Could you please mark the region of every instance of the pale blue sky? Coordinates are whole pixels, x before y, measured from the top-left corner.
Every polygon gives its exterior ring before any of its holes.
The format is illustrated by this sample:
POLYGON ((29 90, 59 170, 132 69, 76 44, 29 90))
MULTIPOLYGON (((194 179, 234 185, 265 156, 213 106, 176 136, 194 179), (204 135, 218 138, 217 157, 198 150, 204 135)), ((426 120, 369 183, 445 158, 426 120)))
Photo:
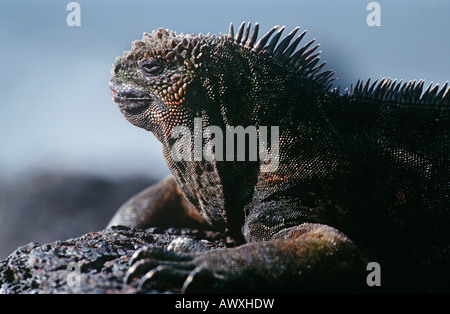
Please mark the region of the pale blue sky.
POLYGON ((369 27, 366 23, 368 1, 356 0, 324 1, 253 0, 137 1, 78 1, 81 7, 81 27, 69 27, 66 23, 66 6, 70 1, 54 0, 27 1, 1 0, 0 8, 0 178, 17 174, 29 168, 64 169, 114 175, 139 173, 145 175, 160 177, 169 173, 162 156, 160 145, 152 135, 131 125, 123 118, 110 98, 108 83, 110 68, 116 56, 129 49, 131 41, 142 38, 142 32, 149 32, 160 26, 186 33, 226 33, 230 20, 237 24, 243 21, 259 22, 262 32, 277 24, 291 29, 298 25, 309 31, 306 40, 314 38, 321 44, 322 60, 328 61, 327 67, 337 70, 338 84, 345 87, 358 79, 390 77, 407 80, 420 79, 441 84, 450 79, 450 0, 400 0, 378 1, 381 7, 381 27, 369 27))

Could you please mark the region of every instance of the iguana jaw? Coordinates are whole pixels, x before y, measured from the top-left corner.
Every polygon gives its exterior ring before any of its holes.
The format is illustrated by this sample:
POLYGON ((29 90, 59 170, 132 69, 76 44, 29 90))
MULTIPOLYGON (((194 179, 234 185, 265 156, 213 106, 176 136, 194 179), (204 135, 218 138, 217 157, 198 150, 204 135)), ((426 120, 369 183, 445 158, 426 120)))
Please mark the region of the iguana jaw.
POLYGON ((150 92, 132 86, 128 86, 120 81, 111 79, 109 85, 111 92, 111 98, 116 103, 124 117, 131 123, 136 126, 153 132, 157 138, 161 141, 162 139, 159 129, 161 126, 161 117, 165 116, 168 111, 168 107, 150 92))
POLYGON ((117 104, 122 111, 138 109, 145 109, 144 107, 148 108, 149 104, 155 100, 155 99, 152 95, 142 91, 132 88, 128 88, 121 83, 117 82, 110 81, 109 85, 111 92, 111 97, 113 101, 117 104))

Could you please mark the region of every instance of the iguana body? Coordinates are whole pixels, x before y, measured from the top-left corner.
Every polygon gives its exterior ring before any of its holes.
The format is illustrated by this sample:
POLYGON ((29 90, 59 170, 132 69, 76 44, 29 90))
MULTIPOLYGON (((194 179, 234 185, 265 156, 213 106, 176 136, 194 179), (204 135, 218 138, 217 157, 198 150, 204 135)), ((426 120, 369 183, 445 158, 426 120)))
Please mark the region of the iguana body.
MULTIPOLYGON (((143 227, 158 223, 153 217, 173 205, 194 225, 204 224, 196 211, 214 228, 228 231, 235 237, 248 243, 233 249, 185 256, 162 253, 159 249, 142 250, 130 273, 142 273, 158 264, 166 265, 152 270, 144 277, 143 282, 157 282, 161 273, 181 279, 184 291, 210 290, 241 291, 344 291, 366 286, 366 261, 379 262, 383 276, 383 287, 389 291, 449 291, 448 268, 450 244, 449 172, 449 111, 450 93, 447 87, 428 89, 422 94, 423 81, 403 83, 386 79, 371 84, 358 81, 355 88, 341 95, 338 90, 330 90, 333 71, 320 72, 323 67, 311 42, 296 50, 305 32, 294 38, 297 28, 280 41, 283 28, 275 27, 258 39, 258 26, 251 27, 243 23, 235 36, 232 26, 228 35, 218 37, 206 35, 179 35, 161 28, 133 43, 131 50, 115 61, 110 82, 113 98, 126 118, 135 125, 153 132, 162 143, 164 155, 173 177, 150 191, 145 192, 122 208, 109 225, 124 224, 135 227, 143 227), (176 140, 171 136, 176 126, 186 126, 193 133, 198 132, 193 122, 196 117, 202 118, 203 127, 216 126, 225 131, 228 126, 279 126, 279 164, 275 171, 266 172, 267 162, 259 158, 255 161, 175 160, 173 150, 176 140)), ((203 145, 212 140, 206 135, 203 145)))

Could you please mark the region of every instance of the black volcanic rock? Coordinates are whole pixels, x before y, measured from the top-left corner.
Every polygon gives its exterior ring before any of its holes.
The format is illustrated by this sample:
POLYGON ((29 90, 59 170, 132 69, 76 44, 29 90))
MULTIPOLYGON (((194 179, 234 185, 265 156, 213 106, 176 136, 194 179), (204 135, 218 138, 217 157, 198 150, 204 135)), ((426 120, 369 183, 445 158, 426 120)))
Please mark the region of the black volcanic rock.
MULTIPOLYGON (((20 247, 5 259, 0 262, 0 293, 10 294, 23 293, 132 293, 138 292, 136 283, 128 285, 123 285, 123 279, 130 266, 129 260, 135 250, 143 246, 152 245, 167 248, 172 241, 181 237, 207 249, 223 248, 227 240, 225 236, 217 232, 185 229, 173 229, 163 230, 156 228, 141 230, 130 229, 123 227, 115 227, 101 231, 88 233, 80 237, 41 245, 34 242, 20 247)), ((170 291, 145 291, 148 292, 180 292, 176 290, 170 291)))

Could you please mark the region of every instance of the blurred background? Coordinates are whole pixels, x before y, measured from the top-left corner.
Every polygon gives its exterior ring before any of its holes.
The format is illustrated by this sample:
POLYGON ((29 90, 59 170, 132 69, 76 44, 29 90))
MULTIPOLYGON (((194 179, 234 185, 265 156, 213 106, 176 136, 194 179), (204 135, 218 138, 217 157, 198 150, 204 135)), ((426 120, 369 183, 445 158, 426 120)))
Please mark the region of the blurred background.
POLYGON ((324 1, 213 0, 129 1, 77 1, 81 9, 81 25, 71 27, 66 24, 68 1, 58 0, 1 0, 0 5, 0 260, 20 245, 34 241, 42 243, 64 239, 103 229, 115 211, 124 201, 147 185, 169 174, 159 143, 151 134, 128 123, 111 100, 108 84, 110 70, 116 56, 130 49, 131 41, 142 38, 142 34, 161 26, 182 33, 227 33, 230 21, 237 25, 244 21, 259 22, 261 33, 276 25, 286 25, 287 32, 298 25, 309 30, 304 42, 314 38, 321 44, 322 60, 328 61, 327 68, 336 70, 339 79, 335 85, 346 87, 360 79, 389 77, 406 80, 421 79, 443 85, 450 77, 450 0, 400 0, 378 1, 381 9, 381 26, 369 27, 366 22, 368 1, 358 0, 324 1))

